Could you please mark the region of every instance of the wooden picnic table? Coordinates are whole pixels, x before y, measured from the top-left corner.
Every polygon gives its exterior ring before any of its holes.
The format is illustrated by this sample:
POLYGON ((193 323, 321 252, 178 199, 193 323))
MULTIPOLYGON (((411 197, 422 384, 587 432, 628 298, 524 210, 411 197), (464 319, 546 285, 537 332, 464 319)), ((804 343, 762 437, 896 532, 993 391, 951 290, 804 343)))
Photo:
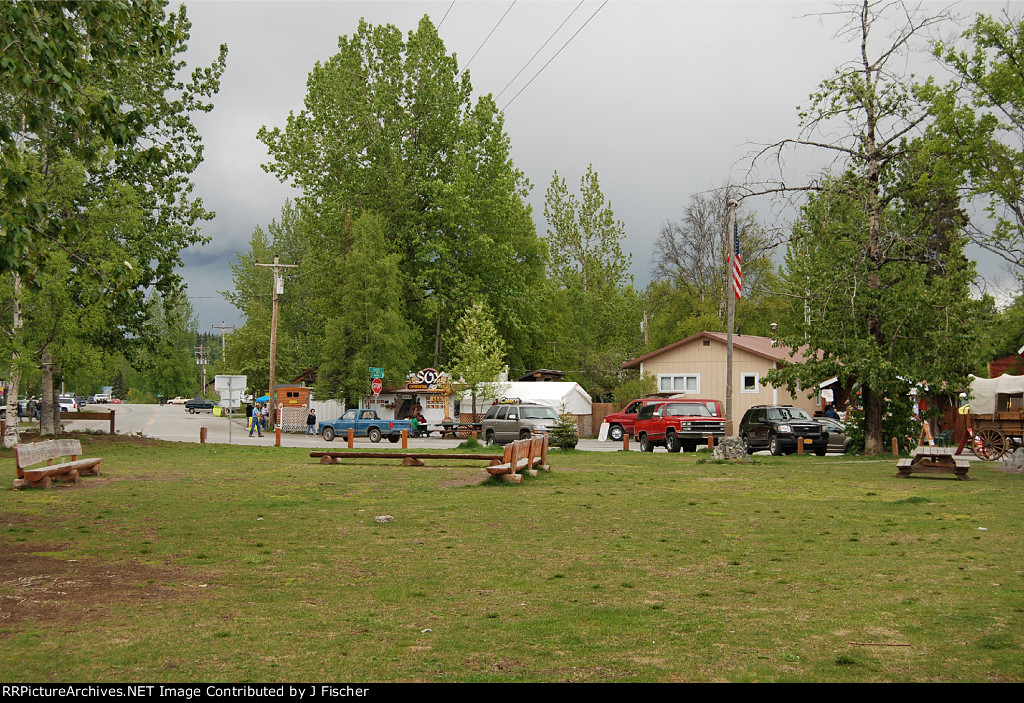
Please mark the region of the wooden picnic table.
POLYGON ((954 455, 955 449, 951 447, 921 446, 914 451, 912 458, 898 460, 898 470, 897 477, 907 478, 913 473, 927 473, 952 474, 959 480, 970 480, 967 474, 970 467, 970 460, 954 455))
POLYGON ((472 433, 479 433, 481 429, 481 423, 477 422, 460 422, 451 421, 437 423, 435 426, 431 427, 431 431, 438 431, 442 438, 450 434, 453 438, 460 437, 465 437, 472 433))

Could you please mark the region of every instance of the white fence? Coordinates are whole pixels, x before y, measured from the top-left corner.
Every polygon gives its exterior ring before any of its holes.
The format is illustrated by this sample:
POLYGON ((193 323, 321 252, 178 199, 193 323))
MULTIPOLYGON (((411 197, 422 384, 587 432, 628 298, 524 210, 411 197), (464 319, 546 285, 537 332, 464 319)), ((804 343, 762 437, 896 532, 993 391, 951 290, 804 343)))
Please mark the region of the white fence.
POLYGON ((306 429, 306 420, 309 408, 315 410, 318 423, 321 421, 337 419, 347 410, 343 402, 335 400, 315 401, 309 402, 309 407, 281 407, 281 428, 283 432, 299 432, 304 433, 306 429))

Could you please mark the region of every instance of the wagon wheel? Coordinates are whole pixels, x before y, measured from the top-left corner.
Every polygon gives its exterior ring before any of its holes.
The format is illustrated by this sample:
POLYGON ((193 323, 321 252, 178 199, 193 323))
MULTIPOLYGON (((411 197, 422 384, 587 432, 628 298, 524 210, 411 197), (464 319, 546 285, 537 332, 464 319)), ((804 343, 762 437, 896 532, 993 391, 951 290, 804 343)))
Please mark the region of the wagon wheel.
POLYGON ((993 461, 1000 458, 1007 449, 1007 439, 998 429, 990 428, 985 428, 978 431, 976 434, 974 446, 975 452, 978 457, 986 461, 993 461))

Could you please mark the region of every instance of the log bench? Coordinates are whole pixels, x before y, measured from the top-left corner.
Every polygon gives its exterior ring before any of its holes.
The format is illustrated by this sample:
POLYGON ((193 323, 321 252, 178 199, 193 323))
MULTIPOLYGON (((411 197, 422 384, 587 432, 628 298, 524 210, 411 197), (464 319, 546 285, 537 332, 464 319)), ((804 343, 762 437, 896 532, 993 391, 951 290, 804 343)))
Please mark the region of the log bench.
POLYGON ((531 439, 519 440, 506 445, 502 455, 478 454, 384 452, 338 451, 310 451, 310 458, 320 458, 321 464, 335 464, 342 463, 344 459, 400 459, 403 466, 425 466, 424 459, 467 460, 481 460, 488 461, 490 465, 486 469, 490 475, 500 476, 502 480, 515 483, 522 483, 524 470, 536 477, 538 468, 550 472, 550 467, 547 463, 548 437, 545 435, 531 439))
POLYGON ((529 439, 518 440, 506 445, 502 463, 488 466, 487 470, 491 475, 500 476, 503 481, 522 484, 523 480, 522 471, 526 471, 532 476, 536 476, 538 468, 550 472, 550 467, 547 462, 548 439, 547 434, 529 439))
POLYGON ((959 480, 970 480, 967 473, 970 468, 970 461, 955 455, 952 448, 923 446, 917 448, 912 458, 899 459, 897 463, 898 472, 896 477, 909 478, 912 473, 923 473, 952 474, 959 480))
POLYGON ((463 454, 459 453, 418 453, 414 454, 401 452, 371 452, 343 451, 310 451, 311 458, 319 458, 322 464, 341 464, 343 459, 401 459, 404 466, 426 466, 424 459, 454 459, 481 460, 488 461, 492 464, 499 464, 502 460, 502 455, 463 454))
POLYGON ((82 454, 81 442, 76 439, 61 439, 57 440, 46 440, 29 444, 15 445, 15 460, 17 477, 14 481, 14 489, 29 487, 50 488, 53 481, 72 483, 77 483, 80 475, 99 475, 100 458, 77 458, 82 454), (30 467, 43 464, 35 468, 30 467))

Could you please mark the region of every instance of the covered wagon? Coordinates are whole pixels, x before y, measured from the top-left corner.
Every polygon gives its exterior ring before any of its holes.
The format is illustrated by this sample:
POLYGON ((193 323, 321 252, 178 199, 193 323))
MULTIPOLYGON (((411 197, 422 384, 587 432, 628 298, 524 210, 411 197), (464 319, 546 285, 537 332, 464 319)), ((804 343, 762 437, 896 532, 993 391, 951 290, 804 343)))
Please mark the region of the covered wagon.
POLYGON ((970 425, 973 435, 973 446, 975 454, 983 460, 992 461, 1024 444, 1024 376, 1013 376, 1004 374, 994 379, 972 377, 971 388, 972 399, 969 408, 970 425))

